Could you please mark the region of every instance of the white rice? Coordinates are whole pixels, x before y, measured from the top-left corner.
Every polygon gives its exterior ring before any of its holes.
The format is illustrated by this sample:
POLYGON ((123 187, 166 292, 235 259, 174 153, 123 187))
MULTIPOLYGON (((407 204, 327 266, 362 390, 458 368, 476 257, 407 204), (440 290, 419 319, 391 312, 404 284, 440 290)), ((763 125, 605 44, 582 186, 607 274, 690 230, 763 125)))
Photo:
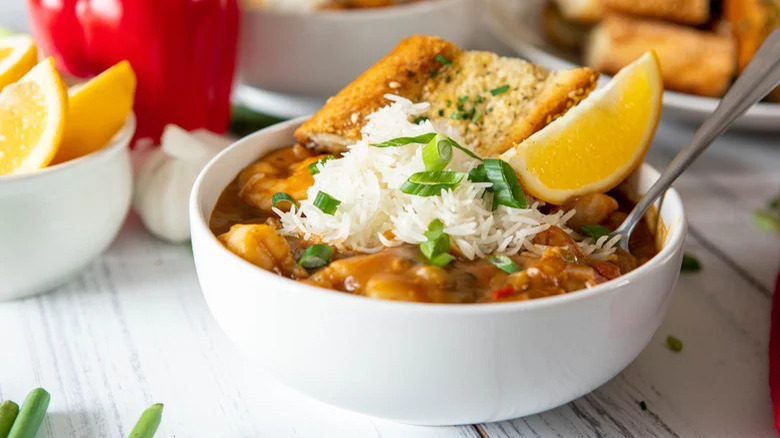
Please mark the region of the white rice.
MULTIPOLYGON (((281 233, 325 242, 339 249, 372 252, 405 243, 418 244, 426 240, 424 233, 432 220, 440 219, 456 248, 468 259, 480 258, 493 253, 512 254, 524 249, 540 253, 545 247, 532 244, 533 237, 553 224, 573 233, 566 225, 574 211, 545 214, 538 210, 542 203, 526 195, 529 207, 524 210, 502 206, 491 212, 492 194, 485 191, 492 183, 476 183, 464 178, 455 189, 442 191, 440 196, 422 197, 403 193, 398 189, 411 174, 425 170, 421 152, 424 145, 414 144, 397 147, 378 148, 369 145, 398 137, 410 137, 432 132, 444 133, 465 147, 459 133, 435 126, 429 121, 416 124, 409 121, 429 108, 427 103, 414 103, 396 95, 385 95, 392 103, 371 114, 362 131, 362 139, 349 147, 341 158, 329 160, 320 166, 320 172, 314 176, 314 183, 307 191, 308 198, 300 202, 300 209, 287 212, 274 210, 281 218, 281 233), (312 203, 320 190, 341 201, 334 215, 327 215, 312 203)), ((616 239, 604 236, 595 241, 589 238, 579 243, 584 253, 598 259, 606 259, 614 250, 616 239)), ((446 169, 466 172, 480 163, 460 151, 453 149, 453 157, 446 169)))

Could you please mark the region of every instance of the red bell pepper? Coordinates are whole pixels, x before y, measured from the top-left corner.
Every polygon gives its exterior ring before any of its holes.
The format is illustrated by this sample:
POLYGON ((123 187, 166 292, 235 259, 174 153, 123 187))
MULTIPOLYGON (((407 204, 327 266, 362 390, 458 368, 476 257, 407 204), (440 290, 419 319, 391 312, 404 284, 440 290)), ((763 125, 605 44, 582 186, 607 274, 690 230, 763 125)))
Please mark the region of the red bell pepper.
POLYGON ((93 76, 124 59, 129 60, 138 78, 135 107, 138 124, 137 138, 148 137, 158 140, 165 124, 174 123, 186 129, 204 128, 217 132, 225 132, 229 121, 230 95, 235 66, 239 16, 237 0, 27 0, 32 30, 39 47, 45 54, 54 56, 59 67, 79 77, 93 76))

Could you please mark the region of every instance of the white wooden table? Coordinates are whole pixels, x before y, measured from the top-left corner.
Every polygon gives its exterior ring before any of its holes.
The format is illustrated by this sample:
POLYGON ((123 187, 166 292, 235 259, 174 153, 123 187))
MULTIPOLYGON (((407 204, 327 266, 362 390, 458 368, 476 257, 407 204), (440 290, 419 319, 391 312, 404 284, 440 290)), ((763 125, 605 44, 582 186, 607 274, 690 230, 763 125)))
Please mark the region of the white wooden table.
MULTIPOLYGON (((189 246, 173 246, 155 240, 146 233, 135 216, 130 217, 112 247, 74 279, 50 294, 0 305, 0 398, 20 401, 32 387, 43 386, 52 394, 51 407, 39 437, 125 437, 143 409, 156 401, 166 403, 159 437, 547 437, 774 437, 767 378, 768 322, 773 279, 780 263, 780 235, 763 232, 754 225, 752 211, 780 192, 780 137, 750 135, 722 138, 678 183, 691 222, 687 252, 697 255, 703 266, 702 272, 682 275, 667 318, 645 351, 624 371, 601 388, 565 406, 534 416, 500 423, 458 427, 424 428, 390 423, 330 407, 289 390, 270 379, 240 356, 217 326, 201 296, 189 246), (683 340, 685 349, 676 355, 664 346, 669 333, 683 340), (639 401, 645 401, 648 410, 640 410, 639 401)), ((689 128, 664 124, 647 158, 655 166, 663 166, 692 133, 689 128)))

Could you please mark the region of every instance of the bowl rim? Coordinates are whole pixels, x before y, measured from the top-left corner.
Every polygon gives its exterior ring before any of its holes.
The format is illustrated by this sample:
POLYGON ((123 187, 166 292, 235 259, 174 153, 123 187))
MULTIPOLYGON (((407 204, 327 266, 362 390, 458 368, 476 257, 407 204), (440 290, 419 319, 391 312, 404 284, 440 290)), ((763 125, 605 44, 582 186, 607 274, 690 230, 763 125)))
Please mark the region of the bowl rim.
POLYGON ((470 3, 474 0, 424 0, 403 4, 386 7, 349 9, 302 11, 290 11, 258 7, 242 7, 240 12, 244 13, 261 14, 276 17, 295 17, 308 16, 316 18, 337 18, 347 20, 382 19, 388 19, 411 15, 415 14, 435 11, 455 4, 464 3, 470 3))
MULTIPOLYGON (((193 238, 193 252, 210 251, 215 248, 219 257, 234 264, 249 275, 258 277, 263 280, 289 282, 290 288, 284 292, 296 291, 301 294, 328 294, 331 300, 339 300, 348 305, 351 301, 354 305, 373 306, 402 311, 412 311, 463 314, 467 315, 500 312, 530 311, 534 309, 552 307, 588 299, 605 294, 612 290, 623 288, 636 278, 647 275, 664 262, 674 257, 676 253, 681 252, 687 232, 687 221, 683 204, 678 192, 672 187, 667 191, 664 201, 676 204, 679 215, 672 220, 680 223, 676 226, 666 225, 669 234, 663 247, 654 257, 631 272, 593 287, 566 294, 521 301, 507 302, 459 304, 445 303, 426 303, 372 299, 363 296, 322 288, 293 280, 259 268, 228 250, 219 242, 208 226, 208 220, 202 213, 202 190, 204 181, 219 161, 232 151, 253 143, 270 134, 289 129, 293 126, 298 126, 311 116, 305 116, 272 125, 241 138, 220 152, 207 163, 199 174, 193 186, 189 202, 189 213, 192 236, 198 234, 205 237, 207 245, 200 248, 194 242, 201 239, 193 238)), ((639 169, 658 174, 657 170, 643 161, 639 169)))
POLYGON ((112 138, 108 144, 97 150, 83 156, 50 166, 24 173, 5 175, 0 175, 0 189, 16 184, 21 184, 43 178, 51 177, 65 173, 74 168, 85 165, 91 162, 101 160, 109 156, 113 155, 126 148, 129 144, 136 131, 136 119, 134 113, 131 112, 120 129, 112 138))

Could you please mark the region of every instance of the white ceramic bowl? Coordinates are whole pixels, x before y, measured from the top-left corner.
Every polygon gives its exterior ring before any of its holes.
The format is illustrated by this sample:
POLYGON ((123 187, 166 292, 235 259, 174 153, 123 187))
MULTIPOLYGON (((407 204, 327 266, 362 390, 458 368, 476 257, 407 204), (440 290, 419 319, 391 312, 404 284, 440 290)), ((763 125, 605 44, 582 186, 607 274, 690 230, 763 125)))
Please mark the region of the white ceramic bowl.
MULTIPOLYGON (((463 305, 429 304, 381 301, 305 285, 257 268, 226 250, 209 230, 206 222, 223 188, 249 163, 272 150, 292 144, 292 131, 301 123, 300 119, 270 127, 246 137, 220 153, 204 169, 193 187, 190 205, 193 250, 200 283, 211 311, 229 337, 261 367, 292 388, 335 406, 412 424, 445 425, 495 421, 537 413, 569 402, 600 386, 621 371, 640 353, 660 324, 670 300, 680 269, 686 223, 680 198, 674 190, 668 192, 660 212, 668 232, 661 252, 646 264, 624 276, 588 290, 525 302, 463 305)), ((646 191, 659 174, 646 164, 634 177, 639 192, 646 191)))
POLYGON ((327 97, 333 95, 386 54, 402 39, 412 34, 438 35, 460 45, 468 45, 478 22, 474 0, 426 0, 415 3, 384 8, 297 13, 257 8, 242 9, 241 29, 239 41, 239 80, 242 84, 268 91, 308 96, 327 97))
POLYGON ((0 300, 19 298, 47 291, 61 283, 84 266, 107 247, 119 231, 130 205, 132 177, 128 145, 135 131, 135 120, 132 114, 107 147, 89 155, 31 173, 0 177, 0 300))

